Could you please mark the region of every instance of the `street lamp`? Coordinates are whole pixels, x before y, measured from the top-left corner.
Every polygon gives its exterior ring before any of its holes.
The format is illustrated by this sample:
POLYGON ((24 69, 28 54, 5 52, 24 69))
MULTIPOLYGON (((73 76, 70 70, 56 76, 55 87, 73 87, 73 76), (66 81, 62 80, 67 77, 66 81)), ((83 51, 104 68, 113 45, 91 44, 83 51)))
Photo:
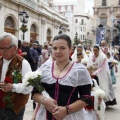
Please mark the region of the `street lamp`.
POLYGON ((84 42, 86 43, 84 44, 86 48, 87 46, 87 40, 86 38, 84 42))
POLYGON ((63 27, 61 26, 60 25, 58 34, 62 34, 62 31, 63 27))
POLYGON ((75 36, 75 44, 78 45, 78 38, 77 40, 78 33, 76 31, 75 36))
POLYGON ((22 25, 20 29, 23 33, 23 41, 25 38, 25 33, 28 29, 26 23, 28 22, 29 16, 25 10, 23 10, 23 11, 19 13, 19 17, 21 22, 22 22, 22 25))
POLYGON ((90 46, 92 46, 92 40, 90 40, 90 46))

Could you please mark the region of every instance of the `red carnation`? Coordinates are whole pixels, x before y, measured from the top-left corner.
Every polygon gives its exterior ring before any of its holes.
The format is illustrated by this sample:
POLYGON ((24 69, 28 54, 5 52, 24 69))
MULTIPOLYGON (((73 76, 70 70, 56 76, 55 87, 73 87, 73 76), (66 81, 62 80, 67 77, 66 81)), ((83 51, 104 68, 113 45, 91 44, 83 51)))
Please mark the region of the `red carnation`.
POLYGON ((6 77, 4 81, 6 83, 12 83, 12 80, 10 78, 6 77))

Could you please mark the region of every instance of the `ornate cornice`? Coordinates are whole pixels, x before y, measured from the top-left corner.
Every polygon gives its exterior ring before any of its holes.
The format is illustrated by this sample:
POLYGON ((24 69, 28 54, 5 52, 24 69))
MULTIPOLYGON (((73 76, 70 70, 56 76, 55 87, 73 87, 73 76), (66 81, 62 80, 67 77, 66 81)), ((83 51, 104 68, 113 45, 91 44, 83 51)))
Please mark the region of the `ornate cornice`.
POLYGON ((56 29, 60 27, 58 25, 54 25, 54 26, 56 29))

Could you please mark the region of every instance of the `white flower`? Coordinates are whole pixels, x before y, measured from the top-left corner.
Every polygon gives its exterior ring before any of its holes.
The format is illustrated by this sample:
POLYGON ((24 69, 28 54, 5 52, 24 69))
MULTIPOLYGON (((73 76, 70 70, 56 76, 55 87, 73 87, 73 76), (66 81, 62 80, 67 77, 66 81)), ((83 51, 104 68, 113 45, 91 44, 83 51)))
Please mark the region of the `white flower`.
POLYGON ((87 62, 87 59, 83 58, 81 61, 82 64, 87 64, 88 60, 87 62))
POLYGON ((42 72, 40 71, 31 72, 33 71, 26 73, 23 80, 23 85, 26 85, 24 86, 28 85, 29 82, 27 81, 30 79, 34 80, 36 78, 40 75, 41 76, 42 76, 42 72))
POLYGON ((118 64, 118 61, 117 60, 113 60, 114 63, 117 64, 118 64))
POLYGON ((36 74, 42 76, 42 72, 40 71, 35 71, 36 74))
POLYGON ((29 72, 25 74, 24 79, 28 80, 29 78, 30 80, 32 73, 33 75, 33 72, 29 72))
POLYGON ((25 86, 29 84, 30 83, 26 80, 28 79, 23 79, 22 85, 23 84, 25 86))
POLYGON ((99 89, 95 91, 95 95, 98 97, 103 98, 105 97, 105 92, 103 90, 99 89))

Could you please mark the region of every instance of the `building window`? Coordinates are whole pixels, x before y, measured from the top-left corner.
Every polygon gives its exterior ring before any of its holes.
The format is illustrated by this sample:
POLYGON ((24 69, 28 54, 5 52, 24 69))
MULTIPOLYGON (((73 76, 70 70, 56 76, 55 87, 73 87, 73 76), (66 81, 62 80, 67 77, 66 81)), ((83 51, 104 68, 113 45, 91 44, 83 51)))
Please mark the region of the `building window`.
POLYGON ((84 39, 84 34, 83 36, 83 41, 84 39))
POLYGON ((81 21, 81 25, 84 25, 84 20, 82 19, 81 21))
POLYGON ((101 17, 100 20, 100 24, 103 24, 101 25, 106 26, 107 22, 107 17, 101 17))
POLYGON ((6 21, 5 22, 5 27, 12 28, 14 28, 15 27, 14 22, 12 18, 13 17, 7 17, 6 21))
POLYGON ((71 11, 71 6, 68 6, 67 10, 70 11, 71 11))
POLYGON ((106 6, 106 0, 102 0, 102 6, 106 6))
POLYGON ((63 5, 61 8, 61 12, 65 12, 65 7, 63 5))
POLYGON ((78 23, 78 19, 75 19, 75 23, 78 23))
POLYGON ((30 32, 33 33, 37 33, 37 29, 36 25, 32 24, 30 32))

